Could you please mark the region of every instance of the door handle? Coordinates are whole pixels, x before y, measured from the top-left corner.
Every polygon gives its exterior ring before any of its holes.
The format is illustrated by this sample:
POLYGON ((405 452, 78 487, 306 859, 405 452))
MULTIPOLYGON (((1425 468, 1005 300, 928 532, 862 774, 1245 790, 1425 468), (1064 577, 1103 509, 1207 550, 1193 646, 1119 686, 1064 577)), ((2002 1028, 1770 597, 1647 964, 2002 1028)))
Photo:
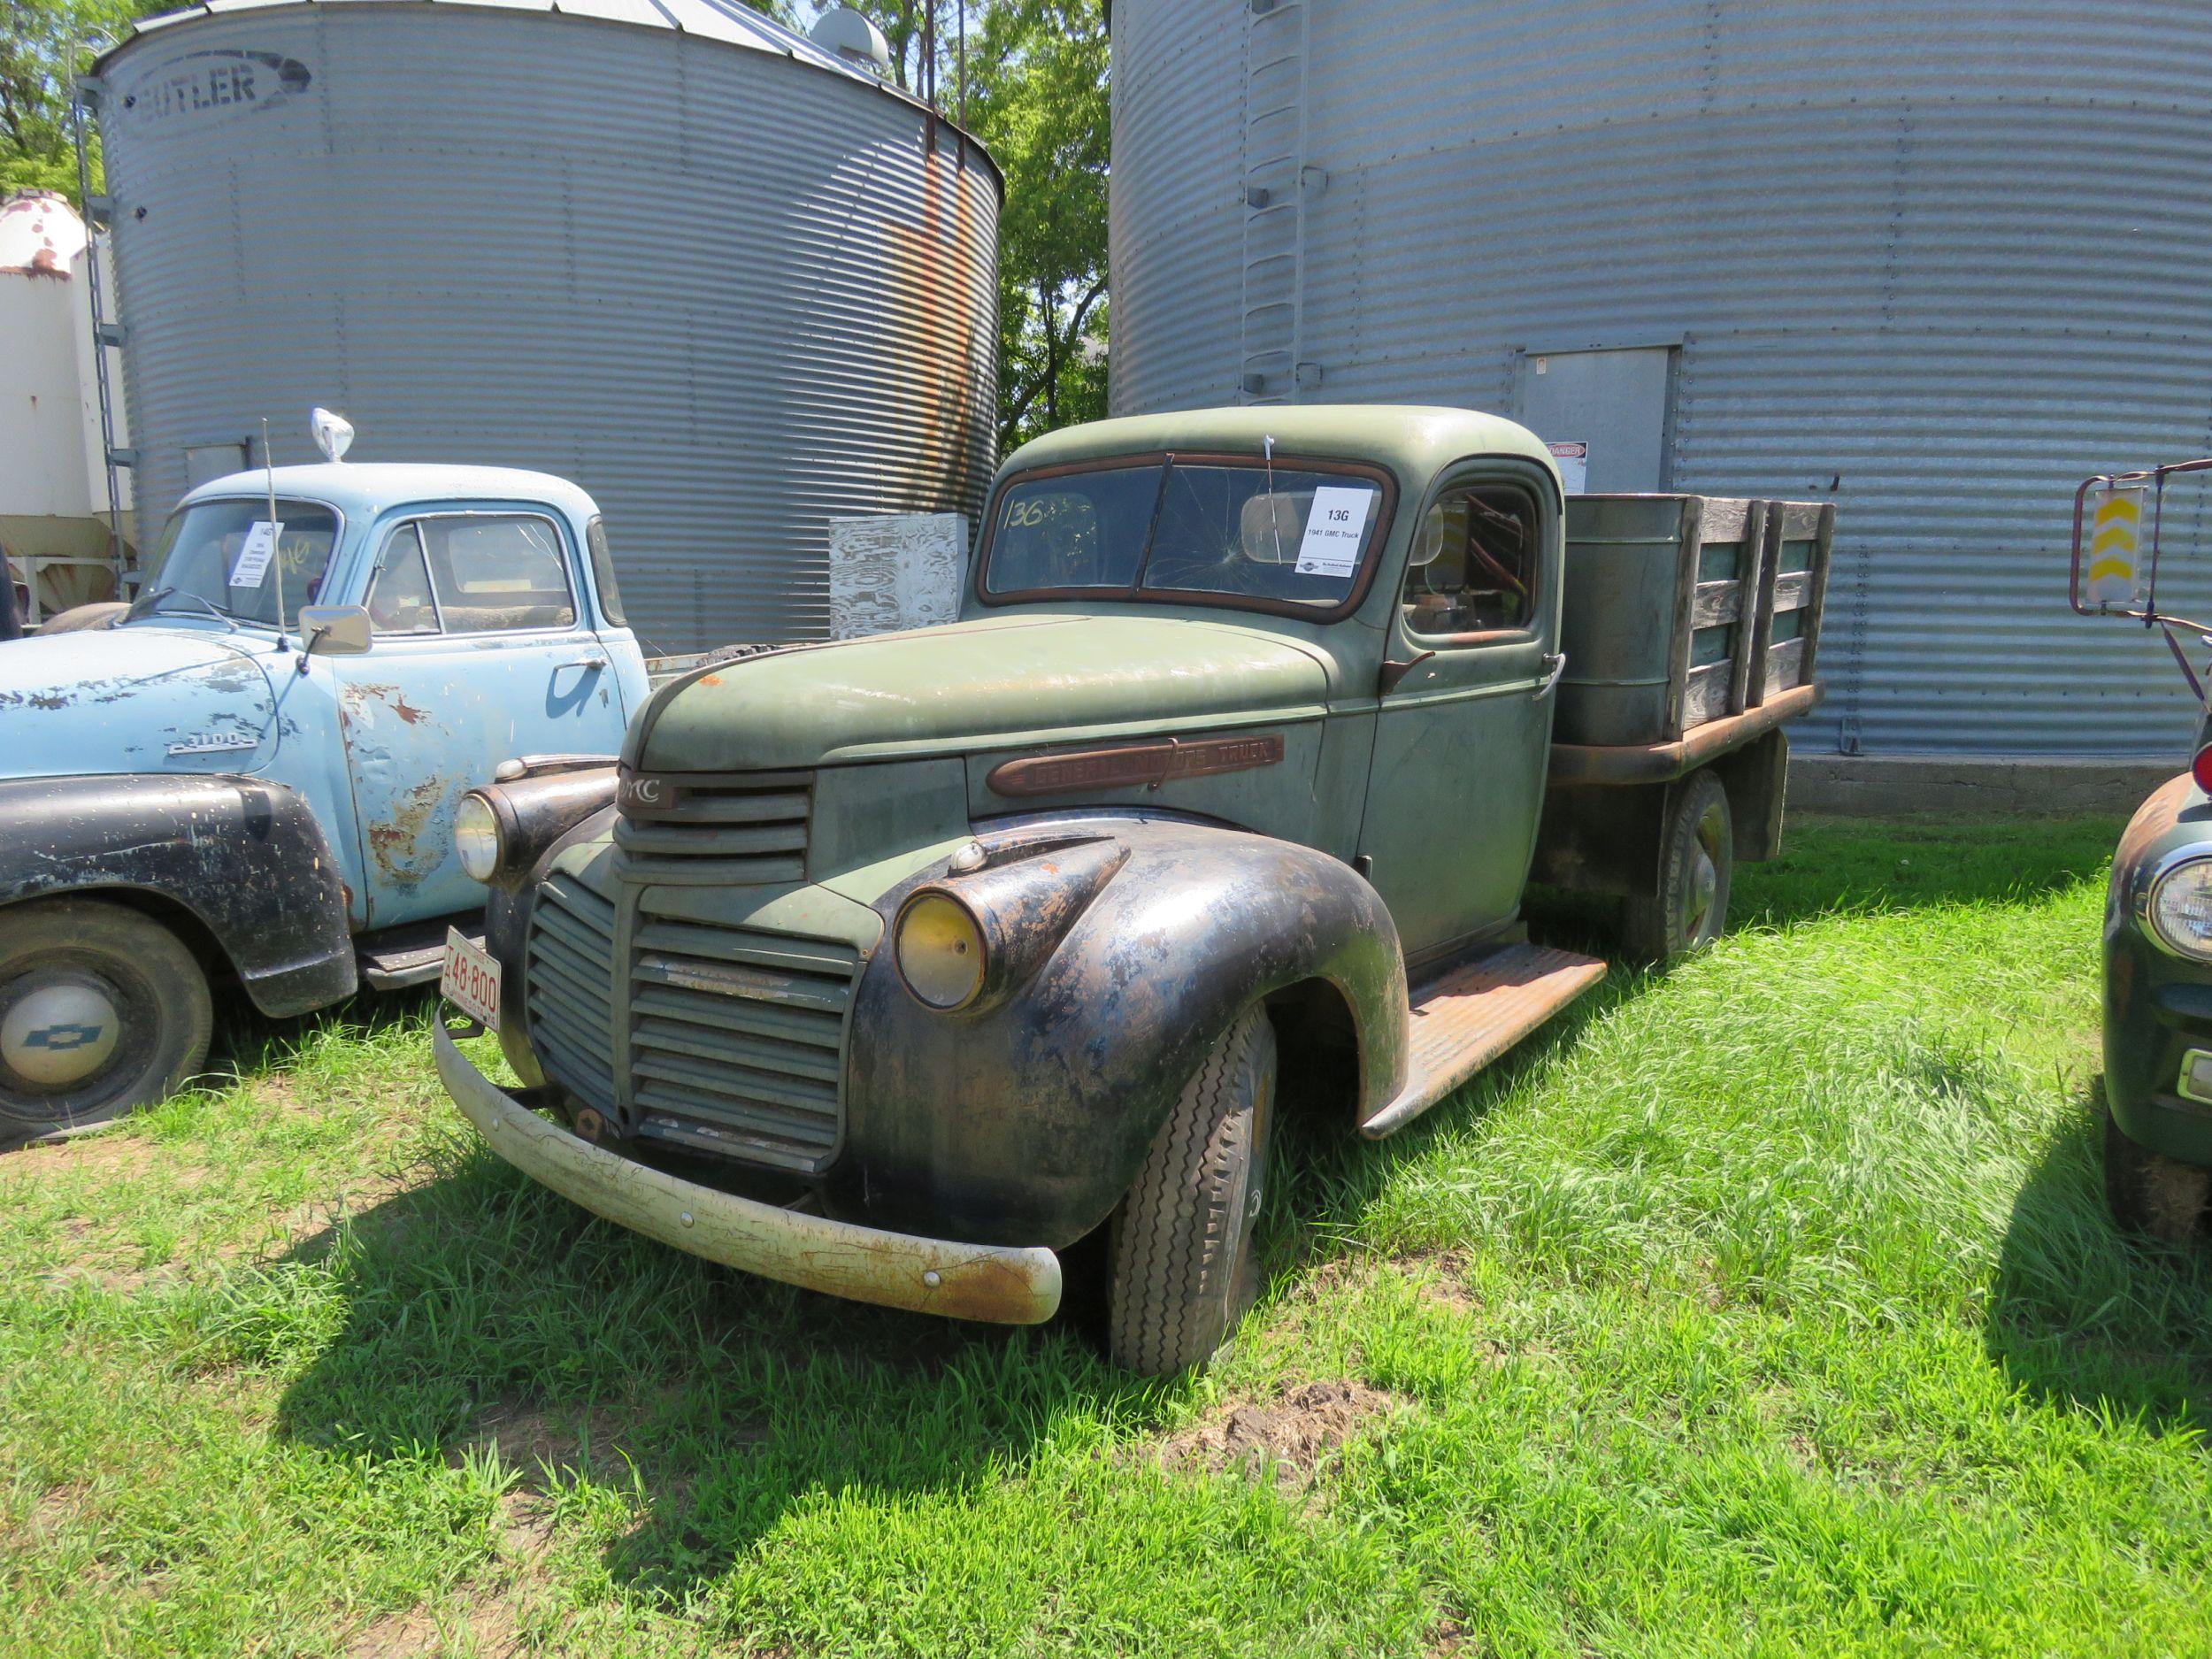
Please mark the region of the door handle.
POLYGON ((574 669, 595 671, 605 668, 608 661, 603 657, 593 658, 588 657, 555 664, 555 672, 574 669))
POLYGON ((1540 701, 1555 688, 1563 676, 1568 660, 1564 652, 1548 654, 1542 658, 1540 665, 1545 671, 1545 676, 1532 693, 1532 700, 1540 701))

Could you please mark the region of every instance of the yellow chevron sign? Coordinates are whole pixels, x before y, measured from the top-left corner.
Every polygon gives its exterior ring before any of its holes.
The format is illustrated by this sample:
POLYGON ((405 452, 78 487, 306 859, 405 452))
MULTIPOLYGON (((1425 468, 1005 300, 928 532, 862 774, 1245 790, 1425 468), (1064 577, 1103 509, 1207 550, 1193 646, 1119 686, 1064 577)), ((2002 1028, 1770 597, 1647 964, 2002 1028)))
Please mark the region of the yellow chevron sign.
POLYGON ((2135 599, 2146 490, 2140 487, 2125 488, 2109 487, 2094 495, 2089 529, 2089 555, 2085 596, 2088 603, 2099 604, 2126 604, 2135 599))

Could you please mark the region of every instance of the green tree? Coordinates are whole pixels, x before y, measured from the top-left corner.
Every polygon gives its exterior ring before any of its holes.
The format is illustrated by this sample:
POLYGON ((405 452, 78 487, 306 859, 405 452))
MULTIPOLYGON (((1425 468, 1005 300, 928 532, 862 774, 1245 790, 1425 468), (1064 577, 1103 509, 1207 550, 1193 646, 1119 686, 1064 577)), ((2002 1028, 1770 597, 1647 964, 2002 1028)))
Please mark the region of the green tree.
POLYGON ((994 0, 969 45, 969 124, 998 159, 1007 181, 1001 226, 1002 444, 1009 446, 1057 426, 1105 414, 1107 384, 1108 39, 1100 0, 994 0))
MULTIPOLYGON (((76 201, 80 186, 68 108, 73 79, 134 17, 159 9, 151 0, 0 0, 0 194, 25 188, 60 191, 76 201)), ((95 182, 98 181, 96 134, 95 182)))
MULTIPOLYGON (((1001 442, 1007 448, 1059 426, 1101 416, 1106 411, 1108 321, 1106 231, 1110 139, 1108 26, 1102 0, 967 0, 964 41, 960 0, 862 0, 857 8, 878 22, 892 51, 894 80, 907 88, 925 85, 923 42, 933 39, 937 103, 950 114, 960 114, 964 90, 966 124, 990 149, 1006 175, 1000 261, 1001 442)), ((785 6, 785 21, 810 23, 827 6, 811 4, 803 19, 785 6)))

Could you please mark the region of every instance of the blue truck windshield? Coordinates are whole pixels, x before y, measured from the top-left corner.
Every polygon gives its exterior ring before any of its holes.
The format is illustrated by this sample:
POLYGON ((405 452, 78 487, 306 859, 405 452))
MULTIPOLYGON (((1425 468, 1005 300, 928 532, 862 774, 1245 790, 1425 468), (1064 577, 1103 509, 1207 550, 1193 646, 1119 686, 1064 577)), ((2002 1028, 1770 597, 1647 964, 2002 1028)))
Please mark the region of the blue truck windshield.
POLYGON ((187 506, 171 518, 142 589, 139 615, 153 611, 182 615, 211 608, 240 622, 277 627, 281 589, 283 629, 295 629, 300 607, 317 603, 339 529, 338 516, 328 507, 301 501, 278 500, 274 533, 270 531, 267 503, 257 500, 218 500, 187 506), (163 590, 172 590, 173 599, 156 599, 163 590))
POLYGON ((1349 598, 1380 516, 1381 488, 1366 476, 1276 465, 1169 461, 1064 472, 1014 482, 1002 495, 989 543, 983 589, 993 596, 1125 593, 1210 595, 1332 610, 1349 598))

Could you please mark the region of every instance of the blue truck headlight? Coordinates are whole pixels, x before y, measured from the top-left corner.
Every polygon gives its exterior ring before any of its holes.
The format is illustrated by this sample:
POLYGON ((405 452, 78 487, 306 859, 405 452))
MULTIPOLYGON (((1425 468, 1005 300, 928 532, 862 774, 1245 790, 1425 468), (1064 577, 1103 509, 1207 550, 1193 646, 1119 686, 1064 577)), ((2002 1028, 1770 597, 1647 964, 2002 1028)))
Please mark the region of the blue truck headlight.
POLYGON ((2199 856, 2176 864, 2158 875, 2150 889, 2145 913, 2153 934, 2161 944, 2174 954, 2197 960, 2212 961, 2212 856, 2199 856))
POLYGON ((499 816, 485 795, 473 790, 463 795, 457 810, 453 833, 457 855, 465 874, 480 882, 488 882, 499 870, 503 860, 505 837, 499 816))

